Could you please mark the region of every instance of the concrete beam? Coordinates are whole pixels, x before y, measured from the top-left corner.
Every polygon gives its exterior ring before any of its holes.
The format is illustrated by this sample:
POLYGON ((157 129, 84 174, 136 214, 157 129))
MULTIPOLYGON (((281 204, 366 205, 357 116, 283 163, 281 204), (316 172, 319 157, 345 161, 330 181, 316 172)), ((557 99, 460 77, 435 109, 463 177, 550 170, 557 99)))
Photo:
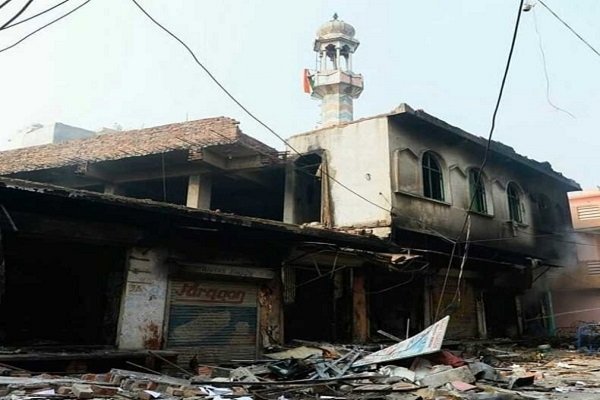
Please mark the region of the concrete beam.
POLYGON ((21 234, 38 237, 48 237, 80 242, 104 244, 117 244, 122 245, 128 243, 140 243, 147 237, 142 230, 134 227, 121 224, 114 223, 90 221, 78 219, 64 218, 52 218, 38 214, 26 213, 11 211, 11 216, 18 229, 21 234))
MULTIPOLYGON (((243 157, 227 157, 217 153, 208 149, 203 149, 200 156, 197 158, 219 169, 232 171, 233 170, 243 170, 260 168, 265 167, 265 163, 263 163, 262 158, 267 157, 257 153, 255 155, 243 157)), ((273 159, 278 156, 273 155, 273 159)))

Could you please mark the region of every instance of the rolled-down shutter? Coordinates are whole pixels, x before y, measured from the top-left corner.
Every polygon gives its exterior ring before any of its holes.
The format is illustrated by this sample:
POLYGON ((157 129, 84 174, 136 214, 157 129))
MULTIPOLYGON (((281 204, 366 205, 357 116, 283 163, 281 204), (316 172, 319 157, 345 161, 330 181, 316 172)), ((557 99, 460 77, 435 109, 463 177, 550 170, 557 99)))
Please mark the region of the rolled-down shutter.
POLYGON ((478 336, 477 308, 476 303, 475 292, 472 285, 469 280, 462 279, 460 285, 460 302, 457 292, 457 277, 450 277, 446 283, 446 286, 442 296, 442 290, 444 286, 444 276, 437 276, 432 291, 432 301, 434 315, 441 295, 442 299, 440 306, 440 317, 450 314, 450 319, 446 334, 446 339, 455 339, 474 338, 478 336))
POLYGON ((170 284, 170 296, 167 341, 167 348, 183 350, 179 362, 184 364, 192 357, 196 355, 200 363, 217 363, 229 361, 233 359, 255 359, 257 349, 258 289, 256 285, 236 282, 227 282, 200 280, 187 280, 171 279, 170 284))

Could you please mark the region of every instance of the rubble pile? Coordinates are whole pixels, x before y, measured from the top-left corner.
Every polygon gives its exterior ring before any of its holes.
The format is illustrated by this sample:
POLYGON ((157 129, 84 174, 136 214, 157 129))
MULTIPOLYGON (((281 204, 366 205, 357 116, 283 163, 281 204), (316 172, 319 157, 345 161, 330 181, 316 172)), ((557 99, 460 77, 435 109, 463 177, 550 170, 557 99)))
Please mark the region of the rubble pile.
POLYGON ((0 398, 13 400, 36 399, 122 399, 253 400, 346 399, 431 400, 461 399, 474 400, 557 399, 600 399, 600 357, 595 353, 583 350, 554 350, 548 343, 532 348, 518 348, 514 345, 480 344, 469 343, 460 350, 441 349, 447 321, 442 320, 417 335, 389 346, 334 345, 325 343, 302 342, 299 346, 265 354, 261 360, 233 360, 228 364, 214 366, 203 364, 195 357, 190 361, 189 370, 167 360, 178 372, 165 374, 131 363, 143 372, 112 368, 108 373, 60 376, 45 374, 36 374, 4 364, 0 370, 0 398))
POLYGON ((21 370, 3 368, 0 377, 0 394, 2 399, 138 399, 143 400, 166 399, 220 400, 231 399, 241 400, 344 399, 427 400, 460 399, 476 400, 541 399, 600 399, 600 357, 594 354, 557 350, 542 346, 534 349, 526 349, 487 347, 472 355, 457 351, 442 350, 432 353, 381 364, 356 365, 373 353, 360 346, 338 346, 314 343, 267 355, 262 360, 242 360, 235 368, 199 366, 195 374, 178 377, 163 374, 114 369, 106 373, 63 376, 45 374, 33 375, 21 370))

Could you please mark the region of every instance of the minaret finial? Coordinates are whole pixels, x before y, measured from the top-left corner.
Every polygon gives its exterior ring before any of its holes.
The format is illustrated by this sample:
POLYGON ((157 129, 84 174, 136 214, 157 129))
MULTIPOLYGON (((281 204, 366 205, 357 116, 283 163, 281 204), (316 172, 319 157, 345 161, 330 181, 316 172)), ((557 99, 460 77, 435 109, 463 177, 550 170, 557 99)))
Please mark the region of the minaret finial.
POLYGON ((335 20, 339 19, 338 18, 338 14, 336 13, 334 13, 333 18, 335 20))

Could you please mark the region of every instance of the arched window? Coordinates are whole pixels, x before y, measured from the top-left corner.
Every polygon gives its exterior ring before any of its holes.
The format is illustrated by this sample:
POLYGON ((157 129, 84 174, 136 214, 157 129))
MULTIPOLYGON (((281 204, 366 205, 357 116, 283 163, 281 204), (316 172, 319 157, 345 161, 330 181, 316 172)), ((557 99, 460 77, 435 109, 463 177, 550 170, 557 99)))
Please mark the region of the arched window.
POLYGON ((425 197, 437 200, 444 201, 445 198, 444 193, 443 174, 439 163, 431 152, 427 152, 423 154, 422 164, 423 194, 425 197))
POLYGON ((522 219, 520 193, 518 188, 515 183, 510 182, 507 187, 507 195, 509 211, 509 216, 510 220, 521 223, 522 219))
POLYGON ((483 180, 483 176, 478 169, 469 169, 469 179, 471 210, 478 212, 487 214, 488 210, 487 205, 485 187, 483 180))

